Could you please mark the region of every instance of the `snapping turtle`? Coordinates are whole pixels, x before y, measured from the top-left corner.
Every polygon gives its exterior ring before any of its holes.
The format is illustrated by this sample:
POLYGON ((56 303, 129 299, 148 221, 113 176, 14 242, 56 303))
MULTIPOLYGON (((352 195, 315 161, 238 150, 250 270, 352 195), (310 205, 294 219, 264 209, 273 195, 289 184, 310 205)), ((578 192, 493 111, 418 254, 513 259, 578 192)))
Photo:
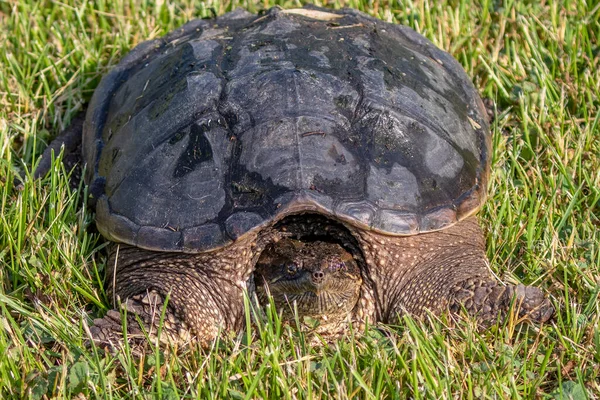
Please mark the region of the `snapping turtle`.
MULTIPOLYGON (((324 335, 338 335, 352 322, 394 322, 401 314, 466 310, 484 321, 496 320, 518 301, 521 314, 541 323, 551 317, 553 308, 537 287, 503 285, 491 275, 485 255, 483 234, 474 215, 485 199, 491 154, 491 139, 485 110, 474 87, 456 60, 407 27, 386 23, 351 9, 332 11, 312 7, 292 10, 272 9, 258 16, 239 9, 212 20, 195 20, 163 38, 139 44, 102 80, 91 99, 83 129, 83 157, 87 167, 85 178, 96 206, 96 225, 110 244, 107 278, 108 290, 123 300, 130 313, 129 329, 135 332, 138 317, 151 329, 160 318, 161 308, 167 302, 164 333, 177 340, 193 337, 202 342, 211 341, 221 330, 237 330, 243 323, 243 293, 246 288, 265 303, 270 295, 288 319, 296 309, 300 316, 320 320, 318 331, 324 335)), ((99 342, 118 339, 121 329, 119 314, 113 311, 92 326, 92 333, 99 342)))

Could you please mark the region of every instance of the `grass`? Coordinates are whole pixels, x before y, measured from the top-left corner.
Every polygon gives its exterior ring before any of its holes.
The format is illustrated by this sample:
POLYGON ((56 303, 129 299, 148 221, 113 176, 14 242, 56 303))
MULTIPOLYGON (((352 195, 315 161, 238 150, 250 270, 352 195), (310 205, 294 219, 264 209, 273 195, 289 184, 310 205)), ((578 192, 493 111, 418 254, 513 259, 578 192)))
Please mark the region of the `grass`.
POLYGON ((221 339, 209 350, 192 347, 177 355, 165 355, 159 348, 138 360, 125 351, 113 356, 85 347, 86 326, 110 306, 101 284, 106 261, 101 237, 93 231, 93 214, 80 204, 86 189, 69 190, 67 173, 57 161, 48 176, 39 181, 26 180, 20 192, 12 184, 20 172, 29 176, 45 146, 87 102, 100 78, 139 41, 158 37, 192 18, 221 14, 241 5, 254 12, 277 3, 289 8, 300 4, 293 1, 218 2, 123 0, 0 0, 0 96, 0 195, 2 211, 0 222, 0 398, 155 398, 479 398, 600 398, 600 3, 592 1, 550 0, 540 2, 500 1, 334 1, 323 4, 331 7, 352 6, 390 22, 409 25, 458 58, 483 96, 495 101, 498 114, 492 126, 495 149, 488 201, 480 216, 488 234, 488 254, 494 272, 505 282, 522 282, 544 287, 560 309, 554 322, 543 326, 517 325, 513 320, 480 332, 467 320, 452 324, 444 317, 421 323, 407 317, 399 327, 370 328, 362 338, 351 336, 332 345, 312 348, 295 328, 279 324, 277 316, 268 310, 255 330, 235 338, 221 339))

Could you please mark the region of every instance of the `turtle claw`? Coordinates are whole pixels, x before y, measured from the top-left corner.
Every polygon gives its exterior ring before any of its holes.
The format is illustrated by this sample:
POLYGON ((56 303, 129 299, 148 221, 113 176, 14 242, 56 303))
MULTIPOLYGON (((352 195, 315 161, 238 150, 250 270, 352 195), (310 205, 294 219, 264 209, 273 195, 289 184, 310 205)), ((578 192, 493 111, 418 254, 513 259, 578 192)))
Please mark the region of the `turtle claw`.
POLYGON ((452 300, 449 309, 453 312, 459 312, 463 307, 470 314, 474 315, 484 325, 497 321, 499 317, 503 320, 509 312, 512 305, 518 313, 518 317, 536 323, 543 323, 548 321, 554 314, 555 309, 549 299, 545 297, 544 292, 540 289, 535 287, 522 285, 511 285, 503 286, 494 281, 488 281, 477 279, 469 279, 453 289, 452 300))
POLYGON ((144 334, 138 322, 133 314, 127 314, 126 328, 123 326, 120 312, 117 310, 111 310, 102 318, 94 319, 93 324, 90 328, 91 339, 89 345, 93 344, 101 349, 110 351, 112 354, 125 347, 125 336, 133 354, 139 355, 143 353, 144 347, 146 343, 144 334), (126 337, 123 329, 127 329, 126 337))
POLYGON ((103 349, 107 349, 113 353, 124 347, 126 339, 133 354, 140 355, 144 353, 148 343, 153 343, 167 346, 168 344, 190 342, 191 336, 185 325, 177 320, 168 307, 164 318, 161 322, 162 310, 164 304, 161 296, 151 291, 141 295, 136 295, 122 303, 121 307, 125 312, 126 323, 124 327, 122 315, 118 310, 111 310, 102 318, 94 319, 94 324, 90 328, 91 339, 95 345, 103 349))
POLYGON ((545 297, 543 291, 536 287, 520 285, 506 287, 509 301, 514 301, 515 307, 518 307, 519 316, 527 319, 533 322, 540 323, 545 323, 553 316, 555 311, 554 307, 549 299, 545 297))

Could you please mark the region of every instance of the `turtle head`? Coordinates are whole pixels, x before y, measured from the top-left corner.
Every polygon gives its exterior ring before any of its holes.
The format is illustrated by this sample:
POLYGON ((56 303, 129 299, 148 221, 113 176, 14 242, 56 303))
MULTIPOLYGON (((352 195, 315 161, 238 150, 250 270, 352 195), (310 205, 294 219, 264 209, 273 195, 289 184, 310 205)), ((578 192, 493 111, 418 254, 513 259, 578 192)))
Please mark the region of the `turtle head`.
POLYGON ((338 244, 320 241, 304 241, 286 238, 271 244, 263 251, 256 266, 255 280, 258 299, 264 303, 271 295, 278 310, 282 310, 285 318, 291 318, 295 307, 300 317, 309 317, 326 321, 343 319, 350 313, 357 303, 362 282, 359 268, 351 254, 338 244))

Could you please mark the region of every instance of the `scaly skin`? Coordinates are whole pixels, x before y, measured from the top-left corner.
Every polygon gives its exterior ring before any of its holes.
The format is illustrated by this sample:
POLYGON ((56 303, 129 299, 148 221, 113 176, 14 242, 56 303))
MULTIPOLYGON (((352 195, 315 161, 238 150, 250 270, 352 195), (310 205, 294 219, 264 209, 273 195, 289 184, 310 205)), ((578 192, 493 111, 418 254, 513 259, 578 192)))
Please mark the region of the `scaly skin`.
POLYGON ((438 314, 448 308, 455 313, 463 308, 483 323, 494 321, 506 314, 513 300, 520 304, 519 314, 537 322, 545 322, 553 315, 553 307, 539 288, 509 285, 504 286, 492 276, 485 253, 484 237, 475 217, 471 217, 449 228, 441 231, 405 237, 391 237, 367 231, 355 231, 364 253, 373 293, 376 300, 376 320, 388 323, 395 323, 401 314, 422 315, 426 309, 438 314))
MULTIPOLYGON (((334 318, 336 323, 316 331, 327 336, 335 337, 344 332, 349 321, 360 325, 366 322, 396 323, 401 315, 407 313, 418 316, 429 310, 437 314, 446 310, 457 312, 463 308, 482 323, 487 324, 505 316, 513 302, 518 302, 520 315, 537 322, 545 322, 553 315, 553 308, 540 289, 522 286, 503 286, 492 277, 485 257, 483 236, 476 218, 472 217, 442 231, 412 236, 394 237, 351 228, 352 232, 364 255, 364 260, 360 260, 362 280, 358 301, 347 319, 334 318)), ((266 228, 260 235, 247 238, 219 251, 194 255, 178 253, 158 253, 127 246, 112 246, 109 266, 116 265, 116 270, 109 271, 107 278, 109 289, 122 299, 127 299, 126 306, 129 312, 130 333, 140 335, 135 314, 143 321, 146 331, 155 335, 165 299, 168 295, 167 322, 163 329, 169 341, 179 342, 193 338, 206 346, 222 331, 239 331, 243 325, 243 291, 263 250, 268 244, 280 239, 280 232, 310 232, 314 234, 328 234, 353 247, 351 236, 345 237, 340 224, 326 225, 327 220, 321 217, 302 216, 284 227, 266 228), (304 217, 308 223, 301 222, 304 217)), ((112 311, 103 319, 95 321, 92 333, 97 343, 113 345, 121 340, 121 326, 116 313, 112 311)))
MULTIPOLYGON (((108 292, 123 301, 131 315, 128 316, 128 325, 138 332, 139 328, 134 314, 138 315, 144 323, 146 331, 156 333, 163 306, 167 301, 170 324, 165 331, 168 340, 173 341, 191 336, 206 346, 222 330, 240 330, 243 319, 243 292, 254 265, 262 249, 254 240, 256 236, 250 236, 219 251, 197 254, 169 253, 149 251, 130 246, 113 244, 109 248, 108 268, 106 278, 108 292), (141 300, 148 297, 150 292, 154 306, 150 307, 141 300), (153 328, 147 323, 152 320, 153 328)), ((95 320, 91 330, 95 341, 100 345, 118 343, 122 336, 120 324, 114 325, 116 315, 114 312, 103 319, 95 320)))

